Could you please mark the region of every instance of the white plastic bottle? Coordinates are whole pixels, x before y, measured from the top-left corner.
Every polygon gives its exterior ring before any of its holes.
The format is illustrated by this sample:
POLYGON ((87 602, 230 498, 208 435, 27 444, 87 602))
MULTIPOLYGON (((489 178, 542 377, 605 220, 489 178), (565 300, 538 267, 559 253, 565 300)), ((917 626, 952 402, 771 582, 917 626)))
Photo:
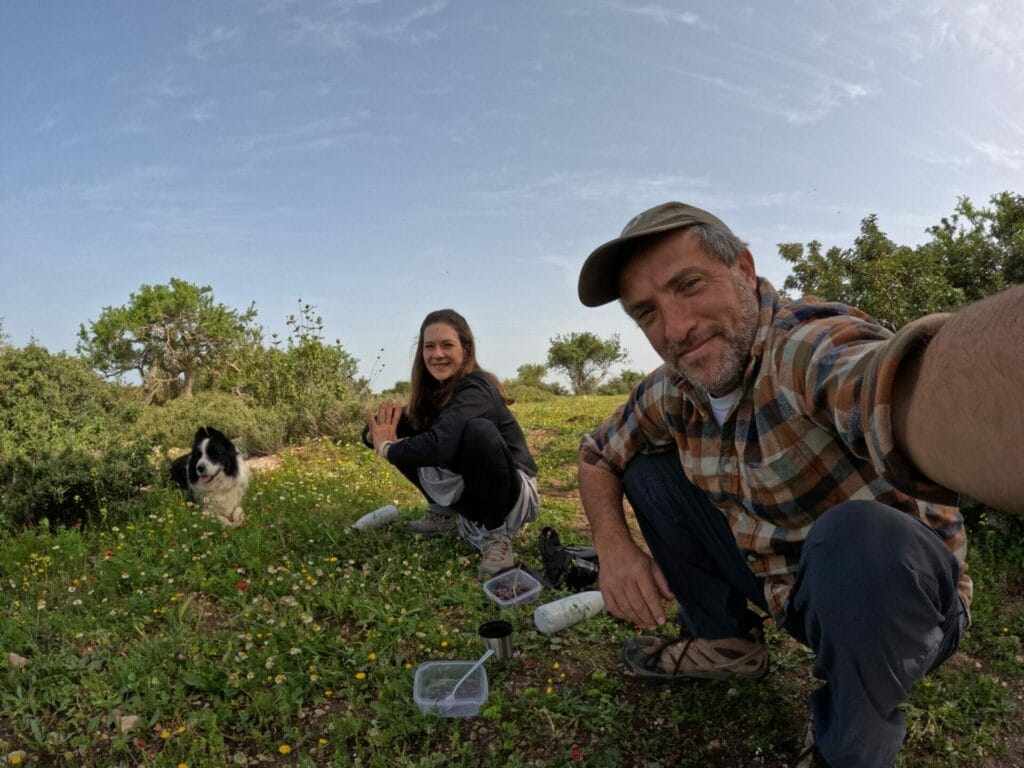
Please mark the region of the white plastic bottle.
POLYGON ((534 610, 534 622, 537 628, 542 634, 549 635, 560 631, 581 621, 592 617, 604 610, 604 600, 599 590, 591 590, 567 596, 540 606, 534 610))
POLYGON ((392 522, 398 518, 399 514, 399 510, 391 503, 364 515, 355 522, 351 524, 351 528, 357 531, 364 531, 373 528, 379 527, 392 522))

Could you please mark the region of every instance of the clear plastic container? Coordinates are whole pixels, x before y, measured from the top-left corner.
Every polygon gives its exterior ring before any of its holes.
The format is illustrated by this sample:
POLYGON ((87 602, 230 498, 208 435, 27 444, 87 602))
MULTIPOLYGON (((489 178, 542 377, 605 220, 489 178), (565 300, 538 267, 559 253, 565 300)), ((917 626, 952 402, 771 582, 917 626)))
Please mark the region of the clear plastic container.
POLYGON ((417 668, 414 679, 414 700, 424 714, 437 715, 447 717, 465 717, 477 715, 488 696, 488 680, 485 666, 481 664, 455 691, 452 697, 448 698, 453 688, 477 661, 434 661, 421 663, 417 668))
POLYGON ((535 600, 540 593, 542 585, 539 581, 527 572, 519 568, 514 568, 491 578, 483 584, 484 593, 502 609, 529 602, 535 600))

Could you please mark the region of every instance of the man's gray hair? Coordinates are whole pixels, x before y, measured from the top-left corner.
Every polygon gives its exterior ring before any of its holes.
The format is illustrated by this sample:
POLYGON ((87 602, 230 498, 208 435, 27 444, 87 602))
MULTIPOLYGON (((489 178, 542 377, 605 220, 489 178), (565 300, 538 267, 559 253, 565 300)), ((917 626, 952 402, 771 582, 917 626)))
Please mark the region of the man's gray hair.
POLYGON ((693 231, 698 240, 701 249, 708 255, 722 262, 729 267, 734 267, 747 248, 747 244, 734 235, 731 231, 709 224, 696 224, 686 229, 693 231))

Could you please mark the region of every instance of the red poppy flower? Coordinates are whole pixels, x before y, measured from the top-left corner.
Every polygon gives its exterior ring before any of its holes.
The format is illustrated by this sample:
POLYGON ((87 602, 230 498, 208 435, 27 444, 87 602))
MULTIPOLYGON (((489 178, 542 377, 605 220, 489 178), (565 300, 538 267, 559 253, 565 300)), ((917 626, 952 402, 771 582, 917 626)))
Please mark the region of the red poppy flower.
POLYGON ((236 587, 238 591, 243 592, 247 590, 249 586, 249 582, 242 580, 236 583, 236 587))

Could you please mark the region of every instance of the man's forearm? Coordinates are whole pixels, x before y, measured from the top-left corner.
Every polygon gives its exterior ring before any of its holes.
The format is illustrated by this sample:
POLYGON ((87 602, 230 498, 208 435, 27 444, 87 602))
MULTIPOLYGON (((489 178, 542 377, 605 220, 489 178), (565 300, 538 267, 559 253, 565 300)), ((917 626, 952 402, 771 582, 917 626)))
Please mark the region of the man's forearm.
POLYGON ((893 393, 893 422, 896 444, 922 473, 936 483, 997 508, 1024 514, 1024 286, 1017 286, 968 306, 950 318, 918 357, 902 364, 893 393))
POLYGON ((632 542, 632 537, 626 523, 623 507, 623 491, 621 483, 617 475, 610 471, 581 461, 578 470, 578 478, 581 500, 586 515, 589 521, 595 547, 600 550, 606 544, 619 543, 625 538, 632 542))

